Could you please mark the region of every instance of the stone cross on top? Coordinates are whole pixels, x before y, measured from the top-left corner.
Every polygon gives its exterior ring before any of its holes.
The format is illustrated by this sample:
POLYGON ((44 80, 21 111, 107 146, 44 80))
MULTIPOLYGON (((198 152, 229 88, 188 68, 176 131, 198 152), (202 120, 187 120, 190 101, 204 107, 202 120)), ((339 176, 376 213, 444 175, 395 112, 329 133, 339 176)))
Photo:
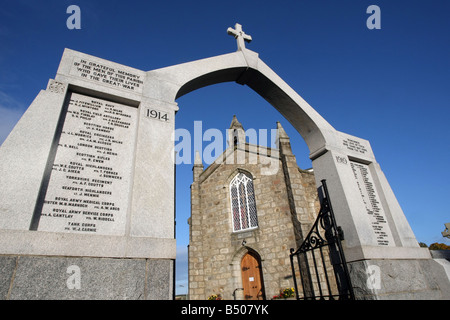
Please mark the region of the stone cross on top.
POLYGON ((245 49, 245 41, 250 43, 252 41, 252 37, 250 35, 244 34, 246 33, 242 30, 242 26, 240 24, 236 23, 235 25, 235 29, 234 29, 230 27, 227 29, 227 33, 234 36, 237 40, 238 50, 242 50, 245 49))

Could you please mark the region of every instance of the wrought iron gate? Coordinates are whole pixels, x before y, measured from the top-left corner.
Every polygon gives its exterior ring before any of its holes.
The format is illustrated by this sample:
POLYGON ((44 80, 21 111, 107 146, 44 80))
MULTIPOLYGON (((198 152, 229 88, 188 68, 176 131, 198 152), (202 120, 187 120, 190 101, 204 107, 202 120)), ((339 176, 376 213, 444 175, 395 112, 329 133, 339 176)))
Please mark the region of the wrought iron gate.
POLYGON ((341 243, 343 239, 343 233, 341 228, 336 225, 335 219, 330 200, 325 180, 322 180, 322 186, 319 190, 319 194, 321 198, 321 204, 318 216, 314 224, 301 245, 297 250, 291 249, 290 259, 295 289, 296 298, 308 300, 325 299, 331 300, 338 299, 354 299, 354 294, 349 275, 346 262, 341 243), (298 288, 298 280, 300 280, 301 288, 298 288))

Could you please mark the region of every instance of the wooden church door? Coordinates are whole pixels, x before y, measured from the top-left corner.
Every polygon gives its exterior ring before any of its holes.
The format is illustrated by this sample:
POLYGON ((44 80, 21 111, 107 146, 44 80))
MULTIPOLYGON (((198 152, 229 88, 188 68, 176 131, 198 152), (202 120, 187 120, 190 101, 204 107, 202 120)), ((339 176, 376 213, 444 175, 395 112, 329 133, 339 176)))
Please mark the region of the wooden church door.
POLYGON ((264 289, 262 279, 262 272, 260 260, 255 254, 248 252, 243 258, 241 264, 242 279, 244 292, 244 300, 261 300, 265 299, 264 289))

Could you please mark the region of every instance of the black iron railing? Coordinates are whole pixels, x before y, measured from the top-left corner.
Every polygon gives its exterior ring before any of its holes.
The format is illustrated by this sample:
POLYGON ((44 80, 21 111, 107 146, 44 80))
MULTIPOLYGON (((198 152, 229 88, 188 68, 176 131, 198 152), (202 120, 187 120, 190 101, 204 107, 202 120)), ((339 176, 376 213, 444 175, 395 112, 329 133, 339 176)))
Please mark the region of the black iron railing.
POLYGON ((302 299, 309 300, 324 299, 333 300, 354 299, 354 294, 341 242, 343 235, 342 229, 336 223, 327 188, 326 181, 322 180, 322 187, 318 189, 321 197, 321 205, 319 213, 315 222, 303 242, 297 250, 291 249, 290 258, 295 289, 296 297, 298 300, 302 299), (298 282, 301 282, 301 291, 299 292, 298 282))

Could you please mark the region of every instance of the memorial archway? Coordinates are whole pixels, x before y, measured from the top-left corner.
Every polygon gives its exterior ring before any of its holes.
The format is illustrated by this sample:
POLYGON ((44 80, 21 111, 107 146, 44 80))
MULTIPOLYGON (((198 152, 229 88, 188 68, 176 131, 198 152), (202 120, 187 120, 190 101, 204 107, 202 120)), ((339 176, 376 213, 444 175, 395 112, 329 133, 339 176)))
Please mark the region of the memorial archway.
POLYGON ((259 58, 258 54, 239 45, 239 50, 233 53, 150 71, 149 75, 157 79, 170 79, 168 83, 155 82, 155 86, 165 85, 163 99, 168 102, 174 103, 176 99, 188 93, 203 87, 224 82, 235 82, 242 85, 247 85, 267 101, 288 120, 304 139, 310 151, 310 155, 314 157, 324 145, 329 144, 333 137, 329 135, 336 130, 324 119, 302 98, 259 58))
POLYGON ((260 59, 257 53, 245 48, 244 41, 250 40, 237 23, 235 29, 228 29, 229 34, 234 34, 239 46, 236 52, 155 70, 147 72, 147 81, 152 82, 147 88, 152 91, 152 95, 161 102, 177 107, 175 100, 188 93, 203 87, 223 82, 235 82, 242 85, 247 85, 267 101, 286 118, 303 138, 309 149, 318 188, 322 179, 326 179, 337 222, 343 229, 345 237, 344 249, 349 263, 356 263, 361 271, 366 267, 357 262, 388 257, 396 259, 424 258, 423 253, 420 249, 409 225, 373 153, 369 141, 337 131, 322 117, 297 93, 260 59), (373 211, 377 211, 377 217, 373 216, 373 211))

